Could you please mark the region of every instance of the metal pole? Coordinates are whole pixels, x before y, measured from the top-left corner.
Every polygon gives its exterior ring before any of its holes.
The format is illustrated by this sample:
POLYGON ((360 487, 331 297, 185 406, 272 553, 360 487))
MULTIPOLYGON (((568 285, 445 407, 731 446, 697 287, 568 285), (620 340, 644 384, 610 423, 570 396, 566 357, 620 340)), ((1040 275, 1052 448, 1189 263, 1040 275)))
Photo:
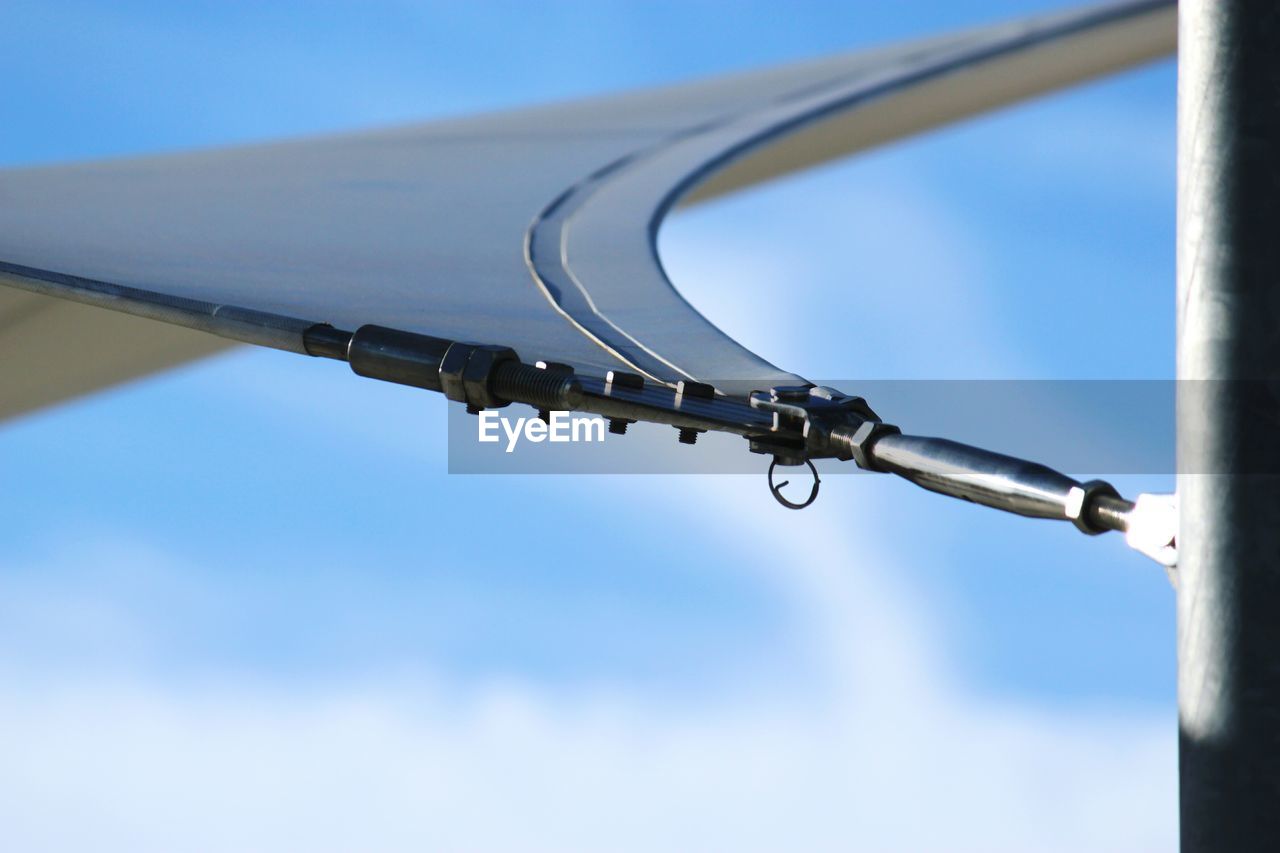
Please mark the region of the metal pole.
POLYGON ((1280 475, 1280 177, 1280 4, 1274 0, 1182 0, 1179 31, 1178 368, 1178 439, 1180 522, 1178 553, 1178 649, 1182 850, 1280 850, 1280 475))

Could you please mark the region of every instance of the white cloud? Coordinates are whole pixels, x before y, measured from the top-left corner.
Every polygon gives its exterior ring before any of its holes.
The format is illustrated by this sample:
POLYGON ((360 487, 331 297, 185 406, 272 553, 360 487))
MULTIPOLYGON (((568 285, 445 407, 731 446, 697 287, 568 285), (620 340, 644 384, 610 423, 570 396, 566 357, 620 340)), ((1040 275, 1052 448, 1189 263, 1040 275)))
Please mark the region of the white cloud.
POLYGON ((7 849, 232 850, 500 850, 809 849, 1140 850, 1174 846, 1174 722, 1159 715, 1049 711, 972 695, 949 674, 944 639, 931 629, 933 601, 903 583, 869 513, 852 516, 834 499, 776 525, 731 478, 690 479, 674 492, 640 477, 625 482, 599 481, 597 498, 621 489, 655 516, 703 511, 711 548, 800 601, 812 652, 823 657, 821 683, 801 692, 687 701, 620 689, 567 691, 535 682, 487 681, 472 689, 418 680, 337 681, 301 690, 239 681, 173 684, 124 673, 100 679, 73 673, 14 679, 0 702, 0 845, 7 849), (822 538, 822 559, 798 545, 822 538))
POLYGON ((892 717, 788 710, 700 715, 606 699, 558 706, 526 688, 497 689, 461 704, 408 690, 297 697, 214 691, 180 696, 113 686, 82 688, 0 703, 5 772, 0 787, 0 838, 6 849, 189 850, 495 850, 814 849, 1135 850, 1173 847, 1176 832, 1171 812, 1174 764, 1166 745, 1173 727, 1133 721, 1034 714, 990 707, 921 708, 892 717))

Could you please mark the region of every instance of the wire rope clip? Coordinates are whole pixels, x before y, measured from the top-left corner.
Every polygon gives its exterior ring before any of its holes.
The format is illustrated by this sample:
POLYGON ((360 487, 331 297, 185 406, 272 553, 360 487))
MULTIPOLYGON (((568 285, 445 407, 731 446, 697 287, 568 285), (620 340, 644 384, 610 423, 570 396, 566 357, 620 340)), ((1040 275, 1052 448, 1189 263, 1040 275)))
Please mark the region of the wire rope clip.
POLYGON ((802 463, 785 461, 775 457, 769 467, 767 476, 770 492, 781 505, 789 509, 798 510, 806 508, 816 500, 820 489, 821 482, 816 468, 811 460, 806 458, 802 463), (797 503, 784 496, 781 490, 789 484, 791 480, 784 480, 780 483, 774 483, 774 474, 776 467, 781 464, 792 468, 801 464, 807 465, 813 477, 813 482, 808 496, 802 503, 797 503))

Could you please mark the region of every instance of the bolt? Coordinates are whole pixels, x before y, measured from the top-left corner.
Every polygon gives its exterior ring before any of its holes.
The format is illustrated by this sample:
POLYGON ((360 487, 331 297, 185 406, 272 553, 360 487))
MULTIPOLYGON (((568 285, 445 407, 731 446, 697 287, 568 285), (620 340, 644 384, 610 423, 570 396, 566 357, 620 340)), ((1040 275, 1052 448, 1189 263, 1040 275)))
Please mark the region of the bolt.
POLYGON ((563 375, 551 370, 543 370, 513 361, 505 361, 495 366, 491 378, 490 387, 495 395, 502 400, 526 403, 540 409, 569 411, 577 409, 582 401, 582 388, 580 382, 571 375, 563 375))
POLYGON ((699 436, 704 430, 686 427, 684 428, 679 428, 678 441, 683 444, 691 445, 695 444, 699 436))
POLYGON ((612 434, 621 435, 625 434, 631 421, 621 418, 609 418, 609 432, 612 434))

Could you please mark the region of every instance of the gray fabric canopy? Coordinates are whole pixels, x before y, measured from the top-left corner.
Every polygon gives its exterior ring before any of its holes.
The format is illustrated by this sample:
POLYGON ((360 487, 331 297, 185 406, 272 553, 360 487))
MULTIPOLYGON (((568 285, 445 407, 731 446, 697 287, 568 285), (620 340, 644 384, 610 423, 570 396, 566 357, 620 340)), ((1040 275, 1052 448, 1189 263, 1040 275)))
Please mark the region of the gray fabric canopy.
POLYGON ((0 354, 9 356, 0 377, 0 418, 217 349, 220 340, 164 327, 158 320, 239 341, 303 352, 302 331, 320 322, 348 329, 374 324, 451 339, 511 346, 526 360, 558 360, 595 376, 620 366, 668 384, 683 379, 710 381, 728 395, 801 380, 734 342, 688 304, 667 280, 655 249, 657 228, 672 205, 699 201, 805 166, 1170 52, 1176 42, 1176 6, 1165 0, 1130 0, 926 41, 679 86, 405 128, 176 155, 0 172, 0 285, 0 354), (101 307, 147 319, 109 318, 101 307))

